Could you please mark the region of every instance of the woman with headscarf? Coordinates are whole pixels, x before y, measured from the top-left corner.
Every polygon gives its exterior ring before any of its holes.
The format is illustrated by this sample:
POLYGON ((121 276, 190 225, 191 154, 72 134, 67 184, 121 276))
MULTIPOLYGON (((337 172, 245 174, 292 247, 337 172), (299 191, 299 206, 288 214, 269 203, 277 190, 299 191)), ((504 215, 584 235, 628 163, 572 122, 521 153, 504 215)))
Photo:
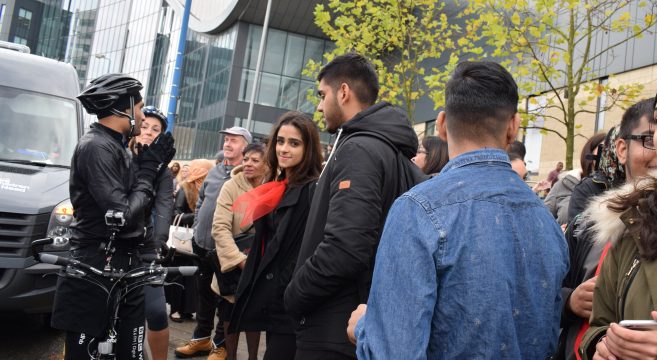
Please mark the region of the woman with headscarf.
POLYGON ((585 210, 569 223, 566 232, 570 256, 570 269, 563 282, 562 292, 564 303, 561 322, 562 326, 558 359, 580 359, 582 354, 577 352, 588 326, 593 306, 594 287, 598 291, 597 279, 601 269, 601 264, 605 263, 610 243, 616 242, 621 234, 612 229, 615 223, 613 213, 608 210, 608 202, 627 194, 626 187, 646 176, 651 168, 657 167, 657 157, 652 140, 655 124, 653 114, 652 99, 641 101, 627 109, 622 118, 621 124, 609 132, 608 140, 603 150, 597 184, 609 189, 589 199, 585 210), (628 185, 623 186, 626 181, 628 185))
POLYGON ((568 210, 568 224, 577 215, 584 211, 588 203, 589 199, 613 187, 615 187, 625 182, 625 172, 623 167, 619 162, 616 152, 616 141, 619 135, 620 125, 618 125, 609 130, 605 138, 597 170, 589 177, 583 178, 578 185, 573 188, 568 210))
MULTIPOLYGON (((181 216, 179 226, 192 227, 194 220, 195 212, 199 191, 209 171, 214 165, 212 161, 201 159, 191 161, 188 168, 189 173, 185 181, 180 183, 180 191, 177 192, 174 205, 174 217, 181 216)), ((179 286, 168 286, 165 290, 167 302, 171 305, 169 318, 175 322, 181 322, 184 318, 191 318, 196 309, 196 280, 192 277, 184 277, 180 276, 168 280, 183 285, 184 289, 179 286)), ((176 256, 171 266, 178 266, 193 265, 190 260, 185 259, 180 256, 176 256)))

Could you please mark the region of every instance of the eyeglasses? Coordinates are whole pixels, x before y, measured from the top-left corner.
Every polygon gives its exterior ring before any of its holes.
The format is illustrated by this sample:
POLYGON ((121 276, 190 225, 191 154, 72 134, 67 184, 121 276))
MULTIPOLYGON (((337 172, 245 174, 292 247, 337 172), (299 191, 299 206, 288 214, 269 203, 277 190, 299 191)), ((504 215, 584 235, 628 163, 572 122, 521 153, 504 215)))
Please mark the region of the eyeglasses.
POLYGON ((627 140, 641 140, 642 144, 642 146, 646 149, 651 150, 655 150, 654 139, 652 134, 644 134, 640 135, 630 135, 625 138, 627 140))

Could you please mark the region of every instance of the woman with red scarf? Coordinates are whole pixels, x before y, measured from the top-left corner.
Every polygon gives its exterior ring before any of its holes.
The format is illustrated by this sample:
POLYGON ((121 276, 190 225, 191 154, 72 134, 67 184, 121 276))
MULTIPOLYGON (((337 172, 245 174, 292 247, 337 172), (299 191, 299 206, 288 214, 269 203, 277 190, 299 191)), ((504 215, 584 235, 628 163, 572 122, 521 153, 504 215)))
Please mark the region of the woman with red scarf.
POLYGON ((269 182, 240 196, 233 206, 234 211, 244 213, 243 224, 253 220, 256 234, 245 264, 236 295, 236 301, 231 318, 229 331, 266 331, 266 351, 264 359, 294 359, 296 349, 295 322, 285 311, 283 296, 294 270, 316 181, 321 171, 322 154, 317 127, 310 117, 303 113, 292 111, 282 115, 273 129, 267 149, 267 161, 271 170, 269 182))

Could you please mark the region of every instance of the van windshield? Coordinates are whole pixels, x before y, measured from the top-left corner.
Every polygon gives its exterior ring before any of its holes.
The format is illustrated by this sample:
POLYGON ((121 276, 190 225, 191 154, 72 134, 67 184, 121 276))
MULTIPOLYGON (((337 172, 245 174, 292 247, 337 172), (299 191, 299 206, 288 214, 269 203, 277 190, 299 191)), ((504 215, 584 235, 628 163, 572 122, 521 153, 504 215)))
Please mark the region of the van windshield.
POLYGON ((76 105, 75 101, 13 88, 0 86, 0 160, 7 161, 26 162, 70 167, 70 163, 74 148, 77 142, 77 120, 76 105))

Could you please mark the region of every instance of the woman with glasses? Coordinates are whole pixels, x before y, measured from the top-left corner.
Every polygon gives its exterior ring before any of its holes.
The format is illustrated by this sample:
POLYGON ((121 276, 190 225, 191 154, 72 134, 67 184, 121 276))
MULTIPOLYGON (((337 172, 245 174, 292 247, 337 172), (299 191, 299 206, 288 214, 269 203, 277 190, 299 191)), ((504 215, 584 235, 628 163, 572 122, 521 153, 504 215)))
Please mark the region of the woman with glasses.
POLYGON ((435 136, 427 136, 422 141, 422 145, 418 148, 416 156, 412 160, 425 174, 434 176, 438 174, 449 160, 447 142, 435 136))
MULTIPOLYGON (((605 271, 605 267, 626 266, 617 262, 618 258, 608 258, 616 244, 625 241, 625 227, 619 213, 610 210, 609 205, 632 190, 635 182, 647 176, 650 170, 657 167, 657 152, 649 148, 652 134, 657 126, 653 117, 653 98, 636 103, 624 113, 620 125, 609 132, 612 139, 617 134, 613 147, 607 146, 603 151, 600 167, 610 177, 605 181, 611 189, 589 200, 585 211, 569 224, 566 233, 570 251, 571 267, 564 280, 562 291, 564 302, 559 358, 575 359, 576 351, 581 350, 579 357, 587 359, 593 359, 597 342, 605 332, 609 323, 618 321, 624 317, 615 310, 596 307, 600 304, 619 300, 609 298, 608 290, 618 291, 617 283, 610 283, 602 278, 610 275, 609 270, 605 271), (596 300, 599 294, 605 294, 605 300, 596 300), (598 322, 591 322, 592 328, 587 332, 590 318, 598 322), (609 156, 612 149, 616 156, 609 156)), ((620 274, 617 268, 611 272, 620 274)), ((650 317, 649 311, 646 316, 650 317)))

